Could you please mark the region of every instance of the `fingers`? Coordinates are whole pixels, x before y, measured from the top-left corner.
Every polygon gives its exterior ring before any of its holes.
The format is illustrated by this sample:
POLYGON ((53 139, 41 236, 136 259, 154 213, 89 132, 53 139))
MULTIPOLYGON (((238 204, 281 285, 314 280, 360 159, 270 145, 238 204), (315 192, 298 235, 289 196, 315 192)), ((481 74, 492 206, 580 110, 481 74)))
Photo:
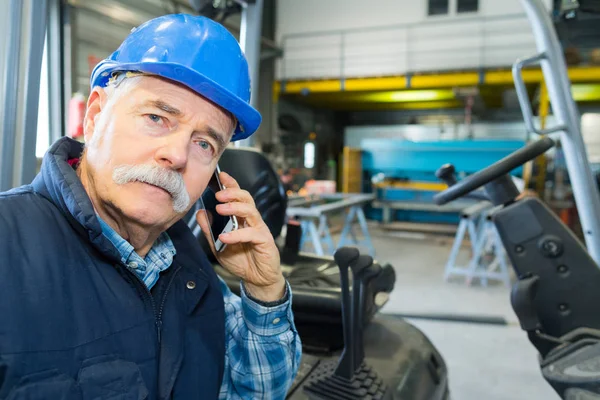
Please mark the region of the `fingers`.
POLYGON ((238 201, 247 203, 254 204, 254 200, 248 191, 241 189, 237 181, 230 175, 222 171, 219 176, 224 189, 220 191, 216 194, 217 199, 221 202, 225 202, 238 201))
POLYGON ((223 171, 221 171, 219 175, 219 180, 221 181, 222 185, 226 187, 227 188, 235 188, 239 189, 240 187, 236 180, 230 175, 227 173, 223 171))
POLYGON ((244 203, 240 202, 231 202, 217 205, 217 211, 220 215, 231 216, 233 215, 237 217, 245 220, 249 226, 253 227, 257 227, 264 223, 261 216, 259 212, 253 204, 244 203))
POLYGON ((248 191, 241 189, 235 179, 225 172, 221 172, 219 176, 221 183, 226 188, 216 193, 216 197, 219 202, 224 203, 217 206, 217 211, 222 215, 234 215, 240 218, 244 218, 249 226, 259 226, 263 221, 261 216, 256 208, 254 200, 248 191))
POLYGON ((219 176, 222 184, 225 188, 216 193, 216 197, 220 202, 224 203, 237 201, 252 204, 254 204, 254 200, 248 191, 241 189, 239 185, 235 179, 225 172, 221 172, 219 176))
POLYGON ((254 205, 254 200, 250 194, 250 193, 245 190, 238 188, 232 188, 226 187, 226 188, 216 193, 216 199, 222 203, 232 202, 236 201, 250 204, 254 205))
POLYGON ((272 240, 272 236, 265 224, 264 228, 255 228, 251 227, 239 229, 231 232, 219 235, 219 239, 224 243, 229 245, 241 243, 245 243, 262 244, 266 243, 270 240, 272 240))

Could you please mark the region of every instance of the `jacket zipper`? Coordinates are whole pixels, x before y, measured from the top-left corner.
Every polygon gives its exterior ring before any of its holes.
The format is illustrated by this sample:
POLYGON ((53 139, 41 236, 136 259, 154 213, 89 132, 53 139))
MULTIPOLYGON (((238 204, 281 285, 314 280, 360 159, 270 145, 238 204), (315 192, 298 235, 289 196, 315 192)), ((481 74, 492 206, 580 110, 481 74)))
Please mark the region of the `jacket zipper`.
POLYGON ((166 287, 164 292, 162 298, 157 318, 158 333, 159 343, 160 343, 161 336, 162 320, 162 315, 167 296, 167 295, 172 284, 177 274, 181 268, 181 266, 177 266, 177 267, 166 287))
POLYGON ((162 319, 162 315, 168 292, 173 282, 175 277, 181 268, 181 266, 177 266, 176 270, 171 277, 163 294, 161 303, 157 313, 156 303, 152 295, 150 290, 139 276, 129 269, 126 264, 121 263, 121 264, 129 274, 134 276, 135 280, 143 287, 143 289, 150 299, 155 319, 155 323, 157 331, 157 338, 159 346, 161 342, 162 319))
POLYGON ((136 274, 129 269, 126 264, 121 263, 127 273, 133 276, 136 281, 142 286, 144 291, 148 296, 152 305, 153 313, 155 319, 155 323, 157 330, 157 334, 158 342, 160 345, 161 337, 161 323, 159 323, 158 315, 155 301, 149 289, 141 278, 136 274))

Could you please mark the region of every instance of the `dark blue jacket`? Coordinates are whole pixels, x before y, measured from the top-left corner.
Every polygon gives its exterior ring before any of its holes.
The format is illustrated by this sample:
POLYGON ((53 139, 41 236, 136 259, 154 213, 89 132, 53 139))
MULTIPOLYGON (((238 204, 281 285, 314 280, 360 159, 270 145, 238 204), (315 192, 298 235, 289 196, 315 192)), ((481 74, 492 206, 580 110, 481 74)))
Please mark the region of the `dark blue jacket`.
POLYGON ((78 177, 66 160, 80 157, 82 145, 65 137, 53 145, 44 158, 40 173, 31 184, 0 194, 0 399, 56 400, 61 399, 216 399, 222 381, 225 351, 224 303, 217 276, 186 224, 178 221, 168 232, 177 250, 173 265, 163 273, 150 292, 140 279, 122 264, 117 250, 103 235, 91 203, 78 177))

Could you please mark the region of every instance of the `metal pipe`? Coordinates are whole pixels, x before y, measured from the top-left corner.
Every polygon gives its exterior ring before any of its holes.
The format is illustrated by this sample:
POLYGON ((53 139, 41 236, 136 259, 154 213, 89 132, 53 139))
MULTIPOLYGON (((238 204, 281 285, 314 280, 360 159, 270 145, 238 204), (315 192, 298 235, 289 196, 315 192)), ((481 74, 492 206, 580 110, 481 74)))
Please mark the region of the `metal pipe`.
MULTIPOLYGON (((260 55, 260 42, 262 26, 262 22, 263 0, 256 0, 253 4, 249 4, 243 8, 240 31, 240 43, 248 62, 250 72, 251 84, 251 100, 250 104, 257 109, 258 102, 260 55)), ((254 144, 254 136, 250 136, 249 138, 235 142, 235 147, 252 147, 254 144)))
POLYGON ((1 67, 3 72, 0 75, 4 80, 4 102, 1 106, 2 124, 2 142, 0 158, 0 192, 8 190, 14 186, 13 181, 16 127, 17 119, 18 89, 18 83, 19 65, 21 50, 21 40, 22 34, 21 30, 22 12, 23 5, 21 0, 10 0, 9 12, 6 18, 9 22, 3 26, 9 27, 4 37, 8 39, 5 61, 1 67))
POLYGON ((546 56, 541 60, 541 65, 554 113, 560 125, 564 125, 565 129, 560 133, 561 141, 577 207, 580 217, 586 244, 591 257, 600 265, 600 194, 592 174, 580 128, 580 117, 570 91, 570 85, 563 53, 548 12, 540 0, 521 0, 532 27, 538 51, 546 56))
POLYGON ((21 124, 22 128, 21 140, 22 160, 17 180, 18 186, 30 183, 35 176, 37 167, 36 149, 38 113, 40 94, 40 84, 41 68, 46 34, 47 6, 48 0, 29 1, 27 12, 27 23, 28 49, 25 60, 25 65, 22 69, 24 73, 25 94, 21 124))
MULTIPOLYGON (((65 117, 65 98, 63 90, 64 77, 63 56, 63 26, 62 21, 63 5, 62 0, 50 0, 48 7, 48 45, 47 58, 48 62, 49 106, 49 118, 52 122, 50 125, 50 138, 49 142, 51 144, 64 135, 65 117)), ((65 7, 70 7, 66 4, 65 7)))

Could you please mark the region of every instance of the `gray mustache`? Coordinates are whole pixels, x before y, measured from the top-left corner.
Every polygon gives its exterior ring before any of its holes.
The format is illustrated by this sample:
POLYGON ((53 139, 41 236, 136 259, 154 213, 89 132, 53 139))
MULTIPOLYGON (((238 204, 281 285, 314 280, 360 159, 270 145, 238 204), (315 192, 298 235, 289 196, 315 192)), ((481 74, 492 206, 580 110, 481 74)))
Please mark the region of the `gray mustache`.
POLYGON ((115 183, 122 185, 131 182, 139 181, 159 187, 171 194, 173 201, 173 208, 176 213, 184 213, 188 208, 191 201, 185 186, 183 178, 180 174, 174 171, 154 165, 142 164, 144 165, 123 165, 116 167, 113 171, 113 179, 115 183))

